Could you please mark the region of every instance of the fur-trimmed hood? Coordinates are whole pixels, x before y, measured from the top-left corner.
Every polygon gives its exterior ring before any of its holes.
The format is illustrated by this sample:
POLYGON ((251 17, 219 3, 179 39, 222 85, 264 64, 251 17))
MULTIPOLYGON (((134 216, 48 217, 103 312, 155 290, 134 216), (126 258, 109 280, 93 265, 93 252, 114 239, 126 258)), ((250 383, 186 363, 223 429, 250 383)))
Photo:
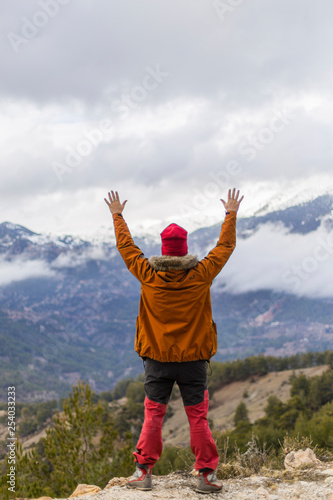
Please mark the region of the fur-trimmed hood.
POLYGON ((198 259, 196 255, 188 254, 184 256, 171 256, 167 255, 157 256, 153 256, 148 259, 150 266, 157 271, 163 271, 165 272, 171 270, 177 270, 179 271, 188 270, 194 267, 198 264, 198 259))

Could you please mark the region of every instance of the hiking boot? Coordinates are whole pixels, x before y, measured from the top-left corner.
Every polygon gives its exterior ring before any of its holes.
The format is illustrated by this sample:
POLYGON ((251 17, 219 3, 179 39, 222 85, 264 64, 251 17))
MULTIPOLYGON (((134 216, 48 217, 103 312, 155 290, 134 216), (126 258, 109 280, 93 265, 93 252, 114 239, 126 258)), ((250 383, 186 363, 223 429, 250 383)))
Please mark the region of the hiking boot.
POLYGON ((222 489, 222 482, 218 480, 214 470, 210 472, 200 472, 197 478, 197 483, 196 488, 195 490, 200 493, 205 493, 207 494, 215 492, 220 492, 222 489))
POLYGON ((136 467, 136 469, 134 473, 127 481, 127 485, 129 488, 133 488, 146 491, 151 490, 152 488, 151 469, 148 469, 136 467))

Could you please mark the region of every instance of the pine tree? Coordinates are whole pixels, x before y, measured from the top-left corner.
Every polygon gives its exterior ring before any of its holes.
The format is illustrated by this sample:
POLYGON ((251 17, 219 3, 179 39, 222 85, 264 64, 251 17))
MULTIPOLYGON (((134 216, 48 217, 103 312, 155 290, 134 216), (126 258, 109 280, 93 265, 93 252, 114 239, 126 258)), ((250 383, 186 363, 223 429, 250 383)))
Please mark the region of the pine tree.
POLYGON ((247 407, 243 401, 242 401, 238 404, 234 417, 234 422, 235 428, 241 422, 249 422, 248 413, 247 407))
POLYGON ((50 480, 53 488, 57 493, 62 495, 74 490, 78 483, 91 483, 94 479, 94 470, 98 461, 99 454, 95 438, 102 425, 104 410, 102 404, 93 402, 93 394, 89 385, 83 381, 79 381, 78 386, 73 386, 73 394, 70 394, 68 399, 63 402, 63 413, 58 412, 54 417, 54 427, 46 430, 46 436, 43 440, 46 456, 52 465, 52 470, 50 480))
MULTIPOLYGON (((112 413, 109 409, 107 403, 102 404, 91 390, 90 386, 83 381, 78 382, 78 386, 73 386, 73 393, 69 394, 69 398, 62 400, 63 411, 55 414, 53 418, 53 426, 46 430, 46 437, 41 439, 32 450, 23 450, 22 444, 18 439, 16 452, 17 458, 17 488, 14 496, 37 497, 42 495, 51 496, 69 496, 79 483, 85 483, 94 484, 103 488, 111 478, 117 475, 128 476, 133 472, 133 438, 132 433, 128 433, 121 440, 115 426, 112 413)), ((13 498, 8 493, 6 481, 6 462, 0 463, 2 476, 0 480, 0 498, 6 500, 13 498)))

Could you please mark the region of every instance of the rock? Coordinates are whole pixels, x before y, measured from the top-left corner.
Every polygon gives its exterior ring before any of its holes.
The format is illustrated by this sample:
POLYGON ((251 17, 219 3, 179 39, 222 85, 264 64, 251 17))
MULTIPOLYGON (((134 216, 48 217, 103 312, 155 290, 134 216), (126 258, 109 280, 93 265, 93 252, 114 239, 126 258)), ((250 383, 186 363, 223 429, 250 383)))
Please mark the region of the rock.
POLYGON ((100 487, 94 485, 80 484, 79 484, 75 490, 70 496, 69 498, 72 498, 86 495, 90 494, 94 494, 100 492, 98 491, 102 491, 100 487))
POLYGON ((264 498, 270 499, 270 495, 268 491, 262 487, 261 487, 256 490, 256 494, 261 497, 265 497, 264 498))
MULTIPOLYGON (((324 481, 325 483, 332 482, 333 482, 333 477, 327 477, 324 481)), ((333 495, 332 498, 333 500, 333 495)))
POLYGON ((267 478, 263 476, 253 475, 248 478, 250 482, 261 482, 267 479, 267 478))
POLYGON ((308 447, 305 451, 299 450, 301 451, 293 451, 288 454, 285 458, 284 463, 286 469, 291 470, 295 469, 301 466, 306 464, 311 465, 318 464, 322 463, 316 457, 313 451, 308 447))
POLYGON ((125 486, 127 483, 127 479, 123 477, 115 477, 111 479, 105 487, 104 490, 109 489, 115 486, 125 486))
POLYGON ((15 498, 12 500, 52 500, 52 498, 48 496, 43 496, 35 499, 27 498, 24 499, 22 498, 15 498))
POLYGON ((246 493, 238 492, 235 497, 235 500, 248 500, 248 497, 246 493))
POLYGON ((333 476, 333 469, 327 469, 323 471, 321 471, 321 473, 322 475, 333 476))

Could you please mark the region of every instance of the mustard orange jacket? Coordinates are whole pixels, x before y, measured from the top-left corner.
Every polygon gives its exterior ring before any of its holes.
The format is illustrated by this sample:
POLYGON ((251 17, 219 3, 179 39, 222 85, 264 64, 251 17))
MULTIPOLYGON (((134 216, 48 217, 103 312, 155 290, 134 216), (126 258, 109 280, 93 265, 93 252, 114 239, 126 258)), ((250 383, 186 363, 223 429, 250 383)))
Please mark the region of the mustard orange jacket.
POLYGON ((143 358, 148 357, 158 361, 167 362, 181 362, 199 360, 209 360, 217 351, 217 337, 216 326, 212 318, 210 287, 213 280, 223 267, 232 253, 236 245, 236 211, 226 215, 217 244, 204 259, 198 261, 195 255, 187 255, 183 257, 175 257, 165 256, 146 258, 140 249, 134 243, 126 223, 121 214, 113 214, 114 225, 118 249, 126 265, 131 272, 141 282, 141 292, 139 312, 136 322, 135 350, 143 358))

